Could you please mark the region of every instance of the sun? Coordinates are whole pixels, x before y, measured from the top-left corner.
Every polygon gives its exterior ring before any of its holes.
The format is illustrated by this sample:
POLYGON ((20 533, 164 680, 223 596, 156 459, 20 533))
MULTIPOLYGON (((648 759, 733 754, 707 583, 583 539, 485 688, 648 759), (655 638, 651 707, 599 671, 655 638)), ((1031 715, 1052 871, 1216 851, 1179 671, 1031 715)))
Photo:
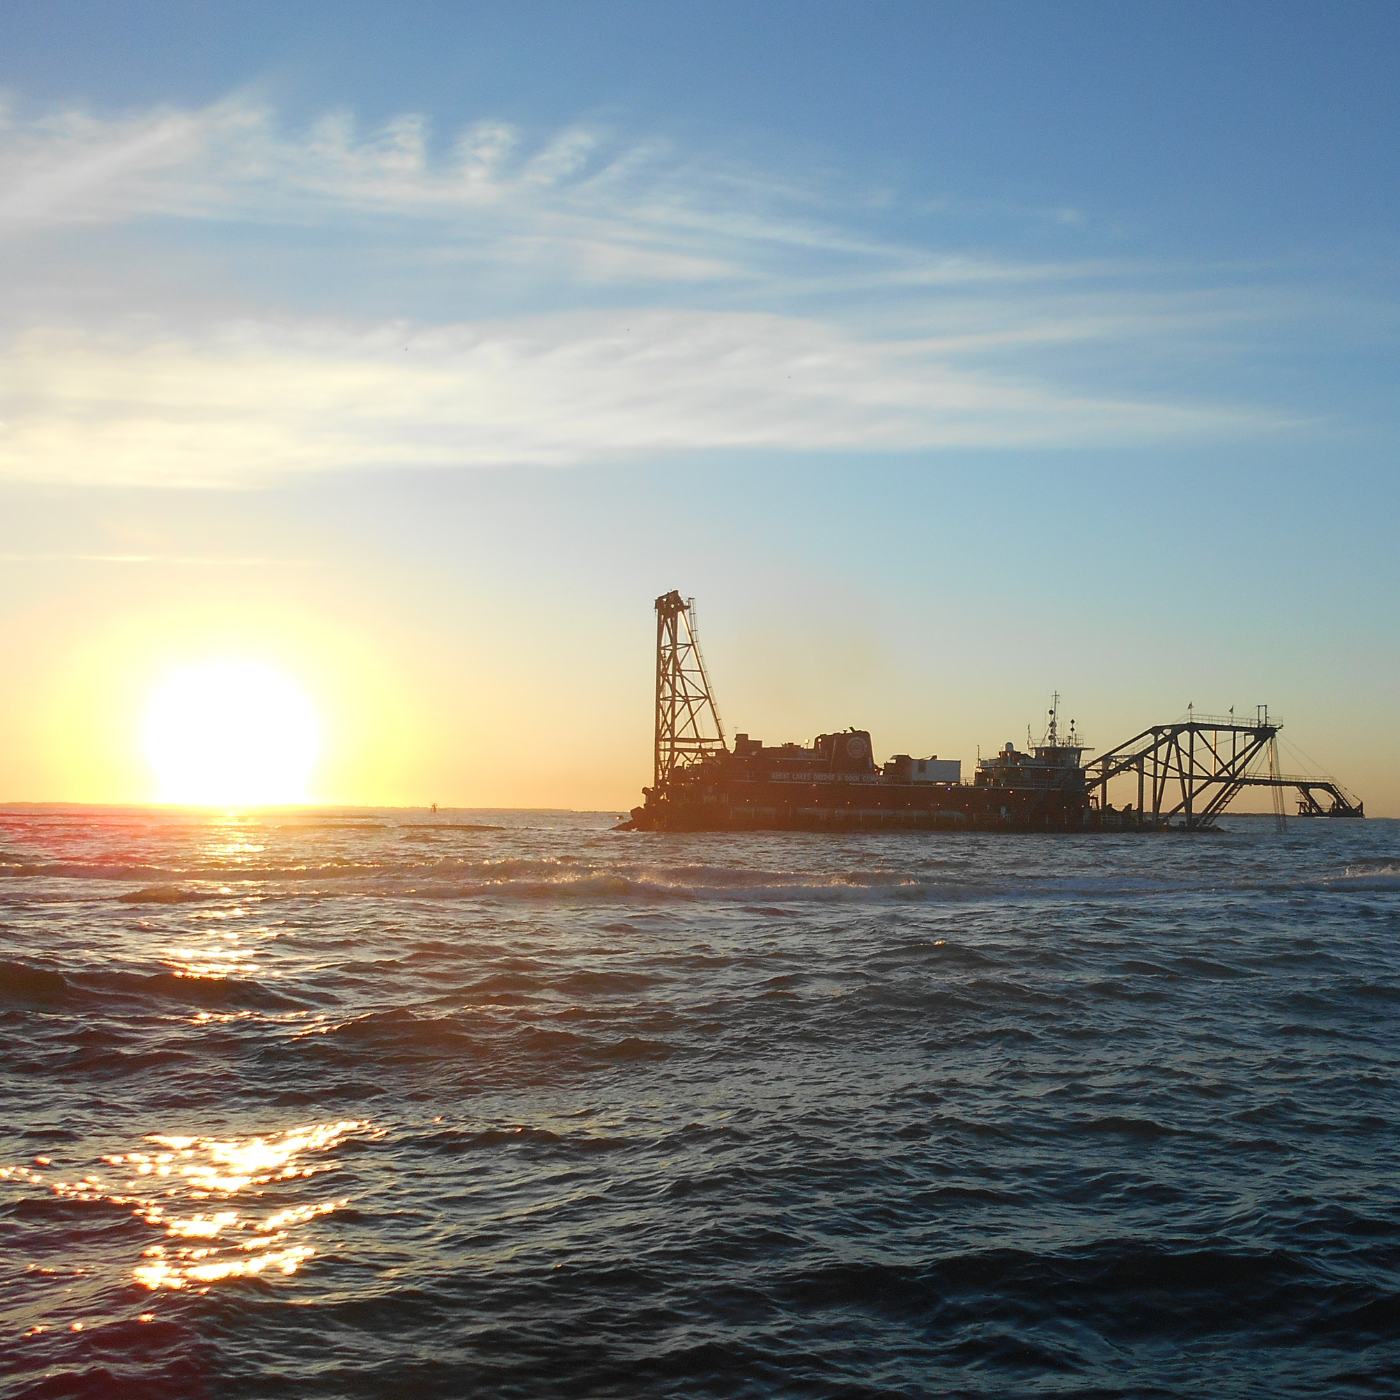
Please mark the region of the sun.
POLYGON ((311 704, 297 686, 274 668, 260 663, 226 660, 171 671, 152 692, 145 725, 144 751, 157 779, 157 801, 192 805, 240 807, 307 802, 309 779, 320 749, 319 725, 311 704))

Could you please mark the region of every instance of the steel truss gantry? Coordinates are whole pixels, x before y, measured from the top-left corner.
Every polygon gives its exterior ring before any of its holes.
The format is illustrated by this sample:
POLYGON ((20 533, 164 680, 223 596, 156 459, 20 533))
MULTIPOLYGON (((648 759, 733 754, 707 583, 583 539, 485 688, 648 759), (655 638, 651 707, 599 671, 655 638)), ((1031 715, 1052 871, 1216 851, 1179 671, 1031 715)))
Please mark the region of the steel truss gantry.
POLYGON ((656 599, 657 629, 654 782, 659 787, 675 769, 697 761, 709 753, 728 750, 722 724, 709 682, 694 625, 694 599, 685 600, 674 590, 656 599))
POLYGON ((1260 706, 1254 723, 1223 716, 1192 715, 1187 720, 1154 726, 1085 765, 1088 789, 1098 788, 1100 811, 1106 810, 1108 782, 1118 776, 1136 774, 1138 819, 1164 825, 1179 817, 1187 830, 1207 829, 1245 786, 1269 787, 1275 791, 1275 815, 1283 822, 1282 791, 1292 786, 1299 793, 1299 815, 1363 816, 1363 808, 1332 780, 1282 773, 1278 759, 1277 736, 1282 726, 1269 720, 1267 707, 1260 706), (1320 791, 1331 798, 1331 805, 1324 808, 1317 795, 1320 791))

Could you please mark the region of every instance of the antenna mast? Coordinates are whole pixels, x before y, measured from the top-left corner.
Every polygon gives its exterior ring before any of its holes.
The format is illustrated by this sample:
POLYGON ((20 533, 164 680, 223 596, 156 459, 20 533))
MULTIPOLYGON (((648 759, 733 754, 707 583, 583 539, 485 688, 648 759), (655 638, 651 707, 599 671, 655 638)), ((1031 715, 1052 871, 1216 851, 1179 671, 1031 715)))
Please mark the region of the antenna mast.
POLYGON ((657 630, 655 749, 654 783, 658 786, 667 780, 674 769, 697 762, 709 753, 727 750, 723 727, 709 683, 694 624, 694 599, 683 600, 677 590, 656 598, 657 630))

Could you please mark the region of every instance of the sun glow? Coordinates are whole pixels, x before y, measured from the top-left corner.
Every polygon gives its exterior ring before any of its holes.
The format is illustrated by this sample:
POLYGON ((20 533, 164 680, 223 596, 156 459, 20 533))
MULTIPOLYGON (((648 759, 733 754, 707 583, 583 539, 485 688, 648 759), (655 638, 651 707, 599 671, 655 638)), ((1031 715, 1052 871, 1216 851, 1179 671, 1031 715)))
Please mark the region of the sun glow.
POLYGON ((298 687, 273 668, 258 663, 222 661, 171 672, 152 694, 145 725, 144 750, 157 779, 157 799, 164 802, 219 806, 272 805, 307 801, 310 775, 319 752, 319 727, 312 706, 298 687))

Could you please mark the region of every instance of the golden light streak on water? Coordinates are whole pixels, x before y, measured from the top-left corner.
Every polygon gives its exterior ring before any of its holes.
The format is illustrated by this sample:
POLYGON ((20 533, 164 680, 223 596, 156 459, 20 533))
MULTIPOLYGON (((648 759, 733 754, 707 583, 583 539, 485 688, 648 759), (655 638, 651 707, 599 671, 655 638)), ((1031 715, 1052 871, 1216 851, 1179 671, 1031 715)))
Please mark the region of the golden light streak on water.
MULTIPOLYGON (((179 1289, 267 1273, 292 1275, 317 1252, 315 1246, 293 1237, 293 1233, 349 1204, 347 1198, 300 1202, 260 1214, 255 1203, 269 1190, 285 1183, 308 1181, 335 1165, 326 1155, 349 1135, 380 1137, 384 1133, 364 1120, 344 1120, 231 1139, 194 1135, 150 1134, 143 1141, 151 1149, 108 1154, 101 1161, 130 1175, 118 1184, 96 1174, 51 1183, 48 1188, 57 1198, 129 1206, 136 1217, 161 1232, 161 1240, 146 1247, 130 1273, 135 1282, 150 1290, 179 1289)), ((42 1184, 45 1177, 25 1165, 0 1166, 0 1179, 42 1184)))

